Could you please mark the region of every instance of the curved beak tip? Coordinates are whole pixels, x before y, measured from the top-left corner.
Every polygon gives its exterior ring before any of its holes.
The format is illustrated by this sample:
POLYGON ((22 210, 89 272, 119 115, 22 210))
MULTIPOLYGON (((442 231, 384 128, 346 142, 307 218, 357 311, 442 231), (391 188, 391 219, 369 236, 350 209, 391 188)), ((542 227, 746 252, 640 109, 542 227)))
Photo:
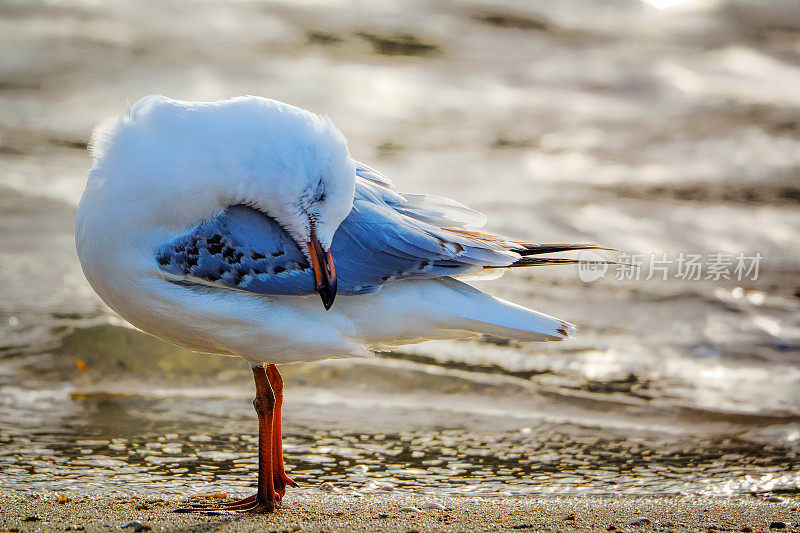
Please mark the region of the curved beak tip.
POLYGON ((336 285, 335 280, 332 284, 326 287, 324 286, 318 288, 317 290, 320 296, 323 303, 325 309, 328 310, 332 307, 336 294, 336 285))

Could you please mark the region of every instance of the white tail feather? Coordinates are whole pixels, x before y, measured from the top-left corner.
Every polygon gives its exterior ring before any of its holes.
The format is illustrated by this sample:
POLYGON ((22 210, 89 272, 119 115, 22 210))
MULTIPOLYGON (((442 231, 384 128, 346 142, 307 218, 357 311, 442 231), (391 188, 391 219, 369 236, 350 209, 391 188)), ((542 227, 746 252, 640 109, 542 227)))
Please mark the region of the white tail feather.
MULTIPOLYGON (((462 338, 471 334, 484 334, 529 341, 563 340, 576 331, 574 326, 566 322, 484 293, 460 281, 450 278, 439 278, 434 280, 401 281, 385 285, 379 293, 357 296, 341 296, 329 313, 340 312, 349 319, 349 323, 358 325, 352 335, 352 339, 376 348, 421 342, 431 339, 447 339, 462 338)), ((313 309, 321 308, 316 301, 308 300, 313 309)))
POLYGON ((561 340, 568 337, 576 331, 575 326, 562 320, 487 294, 457 280, 444 278, 438 281, 451 289, 448 306, 450 313, 445 319, 449 328, 475 332, 523 340, 536 341, 561 340))

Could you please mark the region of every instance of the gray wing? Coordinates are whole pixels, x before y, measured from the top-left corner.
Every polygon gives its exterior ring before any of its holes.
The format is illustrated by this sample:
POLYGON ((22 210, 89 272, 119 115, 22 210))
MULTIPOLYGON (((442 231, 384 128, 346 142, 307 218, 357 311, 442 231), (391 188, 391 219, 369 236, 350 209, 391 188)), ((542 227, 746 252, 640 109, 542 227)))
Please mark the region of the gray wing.
MULTIPOLYGON (((452 200, 433 196, 400 194, 394 191, 389 180, 366 165, 357 164, 356 190, 352 210, 336 231, 331 248, 336 268, 339 294, 360 294, 378 291, 385 284, 399 279, 455 276, 472 273, 488 268, 522 265, 522 256, 577 248, 569 245, 538 246, 473 231, 485 221, 482 215, 452 200)), ((270 217, 250 207, 237 204, 157 250, 156 258, 163 273, 168 279, 276 295, 306 295, 314 292, 313 270, 297 243, 270 217)))
POLYGON ((391 182, 371 168, 358 163, 356 189, 353 209, 334 235, 332 250, 340 288, 352 294, 376 292, 385 284, 400 279, 457 276, 479 271, 486 267, 508 266, 521 256, 511 250, 507 242, 483 242, 468 235, 467 225, 474 226, 482 224, 485 219, 482 215, 452 200, 432 196, 400 194, 391 189, 391 182))

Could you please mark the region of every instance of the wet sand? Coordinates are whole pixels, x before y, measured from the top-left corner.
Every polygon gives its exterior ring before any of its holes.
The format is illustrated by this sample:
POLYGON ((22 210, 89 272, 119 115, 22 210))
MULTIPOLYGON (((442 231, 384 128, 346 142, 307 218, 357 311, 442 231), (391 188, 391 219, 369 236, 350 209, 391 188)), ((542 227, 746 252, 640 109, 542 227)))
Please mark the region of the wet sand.
POLYGON ((637 531, 767 531, 783 522, 787 531, 800 531, 800 498, 796 496, 675 497, 661 496, 622 497, 606 496, 515 498, 447 497, 437 498, 407 494, 373 495, 358 497, 301 490, 286 495, 284 508, 272 516, 232 515, 213 516, 176 514, 170 511, 185 500, 172 495, 161 497, 144 497, 115 493, 102 497, 81 493, 58 494, 50 492, 0 492, 1 509, 0 530, 7 531, 187 531, 199 532, 210 531, 399 531, 525 531, 556 530, 637 531))

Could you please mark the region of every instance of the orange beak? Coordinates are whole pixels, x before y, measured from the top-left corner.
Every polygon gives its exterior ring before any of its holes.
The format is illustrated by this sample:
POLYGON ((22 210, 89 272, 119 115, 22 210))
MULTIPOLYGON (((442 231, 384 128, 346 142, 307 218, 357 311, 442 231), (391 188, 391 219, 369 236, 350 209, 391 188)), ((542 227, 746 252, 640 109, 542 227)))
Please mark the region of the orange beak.
POLYGON ((308 248, 314 272, 315 280, 315 289, 319 294, 326 310, 330 309, 333 304, 337 290, 337 278, 332 255, 330 250, 324 251, 321 245, 312 230, 310 242, 306 243, 308 248))

